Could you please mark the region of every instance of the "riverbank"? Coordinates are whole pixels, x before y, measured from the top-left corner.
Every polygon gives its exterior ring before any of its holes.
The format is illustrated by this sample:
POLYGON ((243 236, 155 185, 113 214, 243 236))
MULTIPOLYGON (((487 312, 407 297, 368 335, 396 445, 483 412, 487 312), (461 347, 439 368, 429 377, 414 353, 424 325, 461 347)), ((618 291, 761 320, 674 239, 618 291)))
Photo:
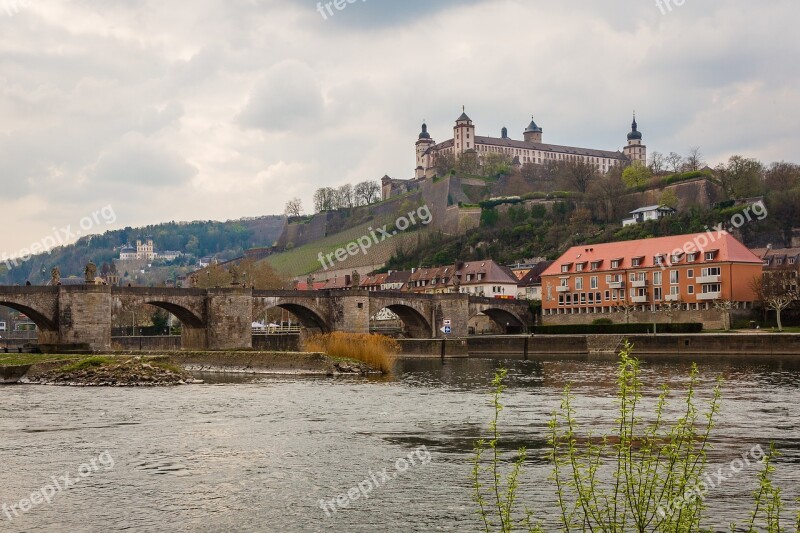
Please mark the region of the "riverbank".
POLYGON ((201 352, 166 352, 120 352, 104 355, 90 356, 36 354, 3 354, 0 358, 0 383, 17 383, 87 386, 149 386, 197 383, 191 376, 192 372, 214 373, 335 376, 340 375, 366 375, 376 373, 374 369, 357 361, 331 357, 321 353, 283 352, 201 352))

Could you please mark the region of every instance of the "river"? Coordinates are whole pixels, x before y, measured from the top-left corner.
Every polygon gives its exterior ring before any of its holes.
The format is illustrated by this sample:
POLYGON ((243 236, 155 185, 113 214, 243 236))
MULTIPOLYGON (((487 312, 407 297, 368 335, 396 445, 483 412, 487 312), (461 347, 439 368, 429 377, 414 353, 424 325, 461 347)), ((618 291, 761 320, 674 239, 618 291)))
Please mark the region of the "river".
MULTIPOLYGON (((548 481, 545 444, 548 416, 557 407, 564 384, 573 383, 581 422, 596 433, 614 421, 614 363, 581 361, 409 360, 400 360, 392 378, 313 378, 285 377, 207 378, 207 384, 157 389, 84 389, 19 385, 0 388, 0 506, 0 531, 273 531, 277 532, 478 531, 480 526, 472 503, 470 474, 473 442, 485 431, 492 412, 488 404, 489 383, 494 371, 504 364, 510 369, 501 426, 510 449, 526 444, 531 451, 522 478, 521 499, 552 527, 554 493, 548 481), (330 502, 362 482, 369 498, 343 499, 346 508, 330 502), (50 499, 20 510, 19 502, 40 490, 50 499), (64 474, 74 485, 64 489, 64 474)), ((800 484, 800 362, 779 361, 755 362, 714 360, 701 365, 701 398, 707 398, 717 374, 725 378, 723 405, 710 456, 713 471, 756 446, 774 441, 783 454, 777 461, 776 481, 793 500, 800 484)), ((732 519, 742 519, 750 512, 755 465, 711 491, 708 497, 710 524, 719 530, 732 519)), ((684 385, 689 368, 684 361, 646 363, 642 377, 648 385, 684 385)))

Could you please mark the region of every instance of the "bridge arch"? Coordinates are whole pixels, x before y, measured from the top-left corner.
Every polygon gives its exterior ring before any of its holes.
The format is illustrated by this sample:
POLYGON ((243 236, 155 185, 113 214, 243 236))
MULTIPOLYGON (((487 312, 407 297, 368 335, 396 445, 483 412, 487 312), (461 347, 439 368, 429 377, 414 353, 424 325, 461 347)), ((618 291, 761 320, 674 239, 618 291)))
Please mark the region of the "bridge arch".
POLYGON ((55 321, 38 310, 26 305, 13 301, 5 300, 0 297, 0 306, 7 307, 24 314, 36 325, 39 330, 57 332, 58 327, 55 321))
POLYGON ((507 309, 492 307, 478 309, 475 313, 470 315, 470 319, 482 314, 486 316, 493 322, 499 326, 506 334, 519 333, 525 333, 527 330, 527 326, 524 320, 515 313, 507 309))
POLYGON ((309 303, 314 301, 309 299, 307 304, 305 301, 294 301, 289 299, 278 297, 255 297, 253 307, 253 316, 254 320, 261 318, 270 310, 276 308, 285 310, 295 316, 302 327, 317 333, 329 333, 331 329, 320 310, 316 309, 309 303))
POLYGON ((425 307, 430 305, 428 300, 412 301, 405 296, 397 298, 382 298, 371 293, 369 308, 370 319, 386 308, 399 317, 404 326, 404 332, 411 338, 430 338, 432 334, 432 325, 427 315, 431 312, 425 307))

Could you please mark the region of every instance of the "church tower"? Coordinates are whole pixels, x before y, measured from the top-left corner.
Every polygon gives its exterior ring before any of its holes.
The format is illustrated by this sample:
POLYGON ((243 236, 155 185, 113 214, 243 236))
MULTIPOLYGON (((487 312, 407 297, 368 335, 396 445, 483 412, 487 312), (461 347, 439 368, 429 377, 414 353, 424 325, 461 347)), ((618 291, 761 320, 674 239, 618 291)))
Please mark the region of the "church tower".
POLYGON ((645 165, 647 164, 647 156, 646 147, 642 142, 642 133, 638 131, 638 125, 636 121, 636 116, 634 112, 631 132, 627 135, 628 143, 623 152, 632 163, 639 162, 645 165))
POLYGON ((456 124, 454 128, 454 153, 456 160, 465 152, 475 150, 475 127, 472 121, 466 114, 464 108, 461 116, 456 120, 456 124))
POLYGON ((524 132, 524 141, 527 142, 538 143, 542 143, 542 136, 543 130, 535 122, 532 115, 531 122, 524 132))
POLYGON ((416 163, 415 178, 419 179, 425 177, 426 171, 431 165, 430 162, 430 156, 425 155, 429 148, 435 144, 427 130, 427 124, 423 123, 421 132, 416 143, 416 163))

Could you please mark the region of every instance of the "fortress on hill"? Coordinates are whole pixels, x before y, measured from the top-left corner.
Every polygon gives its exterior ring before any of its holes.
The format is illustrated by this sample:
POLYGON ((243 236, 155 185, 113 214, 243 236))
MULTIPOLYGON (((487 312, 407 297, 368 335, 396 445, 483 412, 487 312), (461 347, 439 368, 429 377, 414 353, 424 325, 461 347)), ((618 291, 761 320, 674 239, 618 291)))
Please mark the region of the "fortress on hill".
POLYGON ((437 144, 428 132, 428 126, 424 122, 415 145, 416 166, 414 179, 408 180, 392 179, 387 176, 382 179, 382 196, 384 200, 417 188, 420 181, 434 177, 437 158, 444 155, 452 155, 456 160, 468 154, 481 158, 490 153, 503 154, 509 157, 516 165, 535 164, 545 164, 549 162, 582 162, 594 165, 601 172, 606 172, 616 166, 624 166, 634 162, 647 163, 647 152, 634 114, 630 132, 627 136, 627 144, 622 152, 548 144, 543 142, 543 130, 533 119, 524 131, 522 140, 516 140, 509 137, 507 128, 503 127, 499 137, 478 136, 473 122, 463 109, 461 116, 456 119, 452 138, 437 144))

